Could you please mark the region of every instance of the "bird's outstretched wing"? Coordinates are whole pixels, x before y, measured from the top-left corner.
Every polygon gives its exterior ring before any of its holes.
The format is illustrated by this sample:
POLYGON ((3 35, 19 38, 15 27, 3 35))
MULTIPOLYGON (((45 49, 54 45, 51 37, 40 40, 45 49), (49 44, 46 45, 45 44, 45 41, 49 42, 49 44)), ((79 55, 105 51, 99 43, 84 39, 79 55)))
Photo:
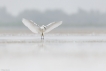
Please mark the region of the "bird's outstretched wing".
POLYGON ((40 32, 40 28, 37 24, 32 21, 30 21, 26 19, 23 18, 22 20, 23 24, 27 27, 34 33, 39 33, 40 32))
POLYGON ((60 22, 53 22, 47 25, 46 28, 45 32, 43 33, 48 33, 49 32, 55 28, 62 24, 62 21, 58 21, 60 22))

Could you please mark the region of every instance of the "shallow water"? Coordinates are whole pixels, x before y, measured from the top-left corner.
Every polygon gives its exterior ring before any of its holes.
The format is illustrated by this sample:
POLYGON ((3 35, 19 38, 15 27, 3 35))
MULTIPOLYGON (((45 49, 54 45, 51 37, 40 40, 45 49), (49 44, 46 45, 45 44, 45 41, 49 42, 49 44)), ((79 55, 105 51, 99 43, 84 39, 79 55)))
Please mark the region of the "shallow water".
POLYGON ((60 35, 46 35, 44 40, 41 41, 39 36, 37 35, 30 35, 24 36, 26 35, 20 36, 12 36, 8 35, 10 36, 4 36, 0 37, 0 67, 1 71, 38 71, 106 71, 106 44, 105 39, 106 41, 105 35, 60 35))

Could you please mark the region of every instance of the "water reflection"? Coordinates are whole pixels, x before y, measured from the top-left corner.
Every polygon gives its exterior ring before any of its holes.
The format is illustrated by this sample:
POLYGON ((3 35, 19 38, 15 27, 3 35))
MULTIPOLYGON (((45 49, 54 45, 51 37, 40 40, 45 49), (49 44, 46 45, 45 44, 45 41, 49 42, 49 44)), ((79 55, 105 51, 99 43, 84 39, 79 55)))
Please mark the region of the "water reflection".
POLYGON ((93 55, 91 56, 96 55, 97 55, 101 56, 99 55, 105 56, 106 54, 106 47, 105 49, 106 44, 104 43, 81 43, 83 42, 79 43, 74 42, 64 43, 64 44, 60 42, 56 43, 55 43, 51 41, 50 43, 45 41, 46 40, 43 40, 39 41, 39 43, 6 43, 0 44, 0 53, 1 53, 0 55, 4 55, 2 56, 6 55, 9 56, 7 55, 11 55, 11 56, 16 54, 17 55, 23 55, 23 56, 28 54, 29 55, 37 55, 42 54, 46 55, 50 54, 48 55, 52 54, 53 55, 54 53, 54 57, 56 55, 60 56, 61 55, 67 56, 65 55, 72 56, 88 56, 93 55))
POLYGON ((101 69, 106 70, 105 68, 106 66, 106 44, 104 43, 77 43, 73 42, 69 43, 63 43, 65 44, 58 42, 59 43, 55 43, 51 41, 53 43, 50 43, 45 41, 41 41, 38 43, 10 43, 0 44, 0 67, 3 68, 7 68, 11 70, 9 71, 27 71, 31 69, 31 71, 53 71, 59 70, 57 71, 85 71, 86 68, 89 71, 100 71, 101 69), (85 69, 83 69, 84 67, 85 69), (92 69, 93 67, 93 70, 92 69), (18 69, 20 70, 17 70, 18 69))

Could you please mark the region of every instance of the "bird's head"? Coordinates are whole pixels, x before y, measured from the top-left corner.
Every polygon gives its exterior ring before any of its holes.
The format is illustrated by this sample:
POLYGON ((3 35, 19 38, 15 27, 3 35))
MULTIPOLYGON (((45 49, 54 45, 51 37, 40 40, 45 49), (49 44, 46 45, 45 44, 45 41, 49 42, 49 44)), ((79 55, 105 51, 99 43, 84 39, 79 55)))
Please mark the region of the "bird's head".
POLYGON ((44 25, 41 26, 42 29, 46 29, 46 26, 44 25))

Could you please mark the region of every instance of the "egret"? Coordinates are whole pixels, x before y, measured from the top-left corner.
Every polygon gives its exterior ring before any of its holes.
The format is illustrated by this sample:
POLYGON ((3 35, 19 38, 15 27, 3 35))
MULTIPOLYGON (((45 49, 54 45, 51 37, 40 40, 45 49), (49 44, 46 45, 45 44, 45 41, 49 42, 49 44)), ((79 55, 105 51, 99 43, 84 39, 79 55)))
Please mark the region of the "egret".
POLYGON ((55 28, 62 24, 62 21, 57 22, 53 22, 47 25, 48 26, 42 25, 41 27, 31 20, 28 20, 24 18, 22 20, 23 24, 27 27, 34 33, 35 33, 41 34, 41 39, 44 39, 44 34, 49 32, 55 28))

